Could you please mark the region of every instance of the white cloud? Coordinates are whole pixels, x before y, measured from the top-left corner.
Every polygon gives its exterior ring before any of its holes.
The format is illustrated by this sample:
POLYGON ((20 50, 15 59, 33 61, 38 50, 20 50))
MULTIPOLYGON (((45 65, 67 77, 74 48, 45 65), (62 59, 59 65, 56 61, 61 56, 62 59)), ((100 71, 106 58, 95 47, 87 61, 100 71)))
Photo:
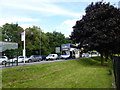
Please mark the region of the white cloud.
MULTIPOLYGON (((13 2, 11 3, 16 2, 20 2, 24 3, 22 2, 26 3, 30 3, 33 2, 31 3, 38 2, 36 3, 47 2, 45 3, 54 2, 91 2, 102 1, 100 0, 1 0, 3 3, 3 1, 6 2, 13 2)), ((110 2, 111 2, 111 0, 105 0, 103 1, 110 2)), ((114 2, 118 2, 120 0, 114 0, 114 2)))
POLYGON ((34 26, 35 25, 29 24, 20 24, 20 26, 24 29, 34 26))
MULTIPOLYGON (((100 0, 1 0, 0 3, 0 8, 1 6, 3 12, 2 13, 0 16, 2 15, 4 16, 4 11, 5 12, 7 12, 7 8, 11 10, 13 10, 13 9, 18 11, 21 10, 21 11, 24 10, 30 10, 30 12, 35 11, 39 12, 40 14, 49 15, 61 15, 68 16, 81 19, 79 18, 85 13, 78 13, 73 11, 69 11, 66 9, 62 7, 57 6, 54 2, 91 2, 102 1, 100 0)), ((21 17, 16 16, 11 18, 10 17, 8 18, 9 17, 6 18, 2 17, 0 20, 0 25, 2 25, 6 23, 16 23, 23 22, 26 24, 22 24, 20 25, 24 28, 30 27, 33 25, 28 23, 31 22, 37 22, 40 20, 32 18, 24 17, 21 16, 21 17)), ((69 36, 71 33, 73 25, 74 26, 77 19, 69 19, 71 20, 66 20, 62 23, 56 28, 58 32, 59 31, 60 31, 66 35, 64 36, 69 36)), ((120 0, 104 0, 104 2, 117 2, 120 0)), ((46 25, 48 26, 47 23, 46 25)), ((24 13, 26 13, 25 11, 24 13)))
POLYGON ((82 14, 80 13, 75 12, 71 12, 67 10, 66 10, 63 8, 58 7, 58 6, 51 2, 55 2, 55 0, 39 0, 41 1, 35 0, 37 1, 31 0, 23 0, 25 1, 21 0, 17 1, 19 0, 10 0, 12 1, 6 0, 2 0, 2 4, 1 2, 2 7, 13 8, 17 10, 17 9, 28 10, 36 11, 44 13, 48 13, 44 15, 64 15, 69 16, 78 17, 82 14))
MULTIPOLYGON (((100 0, 42 0, 44 3, 44 1, 47 2, 93 2, 102 1, 100 0)), ((106 2, 111 2, 111 0, 103 0, 106 2)), ((115 0, 112 2, 118 2, 120 0, 115 0)))
POLYGON ((17 23, 22 22, 23 23, 34 22, 38 22, 40 20, 31 18, 21 17, 2 17, 0 20, 0 26, 4 25, 6 23, 17 23))
MULTIPOLYGON (((73 12, 63 9, 65 8, 59 7, 53 2, 91 2, 102 1, 100 0, 1 0, 1 5, 2 7, 6 7, 18 9, 31 10, 40 12, 45 13, 47 13, 43 15, 64 15, 69 16, 78 17, 82 14, 81 13, 73 12)), ((104 2, 110 2, 112 1, 110 0, 104 0, 104 2)), ((120 0, 115 0, 113 1, 111 2, 117 2, 120 0)))
POLYGON ((80 20, 78 19, 73 19, 69 20, 66 20, 58 26, 57 25, 56 29, 58 32, 62 32, 66 37, 70 37, 69 36, 73 30, 72 28, 76 23, 77 20, 80 20))

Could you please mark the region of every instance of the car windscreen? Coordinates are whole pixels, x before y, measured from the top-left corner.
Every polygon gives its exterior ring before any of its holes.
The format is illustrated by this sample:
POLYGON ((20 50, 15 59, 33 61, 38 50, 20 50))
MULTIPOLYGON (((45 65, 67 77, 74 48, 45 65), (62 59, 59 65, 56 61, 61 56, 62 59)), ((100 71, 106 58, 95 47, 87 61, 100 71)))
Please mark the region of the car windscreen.
POLYGON ((25 58, 23 57, 18 57, 21 58, 25 58))
POLYGON ((6 58, 4 56, 0 56, 0 58, 6 58))
POLYGON ((54 55, 48 55, 48 57, 52 57, 54 55))

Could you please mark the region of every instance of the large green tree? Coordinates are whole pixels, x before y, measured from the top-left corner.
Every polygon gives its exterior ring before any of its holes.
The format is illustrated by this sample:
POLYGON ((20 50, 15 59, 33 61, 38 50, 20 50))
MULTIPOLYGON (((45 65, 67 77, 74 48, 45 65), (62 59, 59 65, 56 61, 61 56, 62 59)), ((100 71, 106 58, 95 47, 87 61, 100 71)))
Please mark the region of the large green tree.
MULTIPOLYGON (((22 31, 23 33, 23 28, 21 27, 17 24, 9 24, 7 23, 0 28, 0 33, 2 33, 2 37, 1 40, 3 41, 14 42, 18 43, 18 47, 19 46, 17 51, 18 51, 20 55, 22 52, 22 48, 21 35, 22 31)), ((12 49, 12 51, 13 51, 13 50, 12 49)), ((7 53, 7 52, 6 51, 6 53, 7 53)))
POLYGON ((49 40, 45 33, 43 32, 42 31, 39 27, 35 26, 27 28, 26 28, 25 32, 26 30, 26 48, 27 56, 34 55, 49 54, 49 51, 48 44, 49 46, 48 41, 49 40))
POLYGON ((65 37, 64 34, 63 34, 60 32, 53 31, 53 33, 48 32, 48 33, 45 34, 49 37, 49 45, 50 51, 51 53, 55 53, 55 48, 57 47, 61 47, 62 44, 71 43, 73 42, 68 38, 65 37))
POLYGON ((95 3, 91 3, 85 10, 86 14, 83 16, 81 20, 77 21, 75 26, 73 27, 73 31, 71 35, 71 39, 75 42, 79 42, 80 43, 80 47, 86 47, 92 50, 96 50, 101 53, 101 62, 102 66, 104 62, 103 59, 103 55, 107 56, 106 57, 110 54, 115 53, 119 53, 120 51, 120 10, 111 5, 109 4, 111 3, 97 2, 95 3))

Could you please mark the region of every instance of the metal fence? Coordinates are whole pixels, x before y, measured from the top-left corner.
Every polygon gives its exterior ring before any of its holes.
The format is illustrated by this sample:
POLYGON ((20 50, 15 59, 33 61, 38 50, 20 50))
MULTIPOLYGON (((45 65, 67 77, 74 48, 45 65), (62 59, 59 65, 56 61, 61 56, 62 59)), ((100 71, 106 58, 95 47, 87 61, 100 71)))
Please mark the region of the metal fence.
POLYGON ((8 67, 13 66, 18 66, 18 62, 5 62, 4 66, 5 64, 5 67, 7 67, 10 66, 8 67))
POLYGON ((120 57, 118 56, 113 56, 112 58, 113 64, 113 68, 115 80, 116 88, 118 90, 120 90, 120 57))

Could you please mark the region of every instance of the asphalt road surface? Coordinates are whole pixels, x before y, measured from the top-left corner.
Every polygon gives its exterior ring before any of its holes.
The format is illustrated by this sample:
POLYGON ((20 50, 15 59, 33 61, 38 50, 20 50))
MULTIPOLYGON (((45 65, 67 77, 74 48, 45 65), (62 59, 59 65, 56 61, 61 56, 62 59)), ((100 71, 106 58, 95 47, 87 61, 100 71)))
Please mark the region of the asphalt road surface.
MULTIPOLYGON (((64 61, 73 60, 77 60, 75 59, 66 59, 68 60, 62 59, 58 59, 60 60, 55 60, 43 61, 37 62, 25 63, 18 63, 18 65, 15 64, 17 63, 12 64, 12 63, 5 65, 7 66, 3 65, 0 65, 0 69, 10 68, 15 67, 17 67, 29 65, 34 65, 41 64, 50 63, 64 61)), ((80 57, 80 59, 81 59, 81 58, 80 57)))

